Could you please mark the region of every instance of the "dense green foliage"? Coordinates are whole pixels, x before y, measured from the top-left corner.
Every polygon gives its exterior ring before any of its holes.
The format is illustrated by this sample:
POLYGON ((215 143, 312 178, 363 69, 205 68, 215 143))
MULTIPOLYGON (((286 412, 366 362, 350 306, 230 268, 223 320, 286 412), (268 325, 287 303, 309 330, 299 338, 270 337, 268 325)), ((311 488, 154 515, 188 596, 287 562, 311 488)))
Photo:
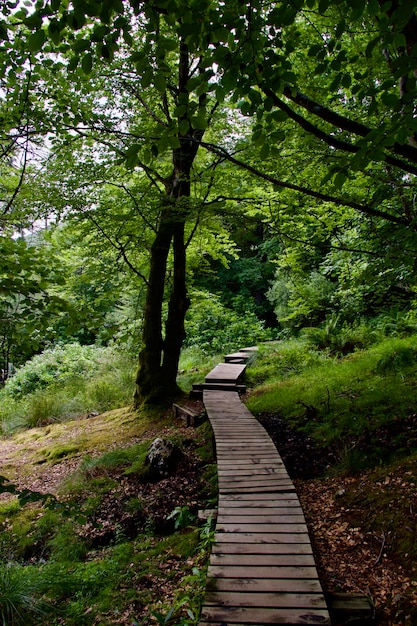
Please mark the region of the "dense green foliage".
POLYGON ((134 362, 128 354, 110 347, 83 346, 73 343, 49 349, 29 361, 12 377, 8 379, 4 388, 0 393, 0 416, 3 433, 10 433, 17 429, 43 425, 56 421, 63 421, 85 414, 92 414, 125 405, 131 402, 133 387, 134 362))
MULTIPOLYGON (((1 269, 0 275, 3 369, 9 361, 18 365, 56 341, 125 342, 140 355, 135 402, 177 393, 176 378, 190 293, 215 294, 226 308, 227 329, 236 311, 245 320, 248 314, 290 334, 337 318, 342 324, 379 315, 388 308, 406 312, 414 308, 416 276, 415 193, 417 154, 415 131, 417 19, 411 0, 344 2, 323 1, 230 3, 103 0, 91 2, 40 0, 21 4, 6 0, 0 25, 1 161, 4 182, 0 191, 1 269), (47 237, 25 244, 29 227, 47 223, 47 237)), ((195 322, 188 313, 189 345, 198 343, 201 325, 194 305, 195 322)), ((233 338, 225 328, 225 346, 233 338)), ((256 330, 256 319, 246 324, 256 330)))

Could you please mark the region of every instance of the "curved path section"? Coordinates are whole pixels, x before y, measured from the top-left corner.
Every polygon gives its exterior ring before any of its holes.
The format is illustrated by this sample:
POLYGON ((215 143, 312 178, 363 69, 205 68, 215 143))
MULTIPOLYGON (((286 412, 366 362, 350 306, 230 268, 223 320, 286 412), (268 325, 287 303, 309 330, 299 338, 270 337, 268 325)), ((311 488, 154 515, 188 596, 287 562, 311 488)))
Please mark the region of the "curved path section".
MULTIPOLYGON (((199 626, 260 626, 268 624, 330 624, 329 616, 316 568, 303 512, 293 485, 274 444, 264 429, 240 400, 239 392, 212 388, 216 368, 209 374, 210 387, 203 390, 203 400, 215 435, 219 484, 218 512, 214 543, 209 566, 205 598, 199 626)), ((217 367, 224 379, 219 385, 225 384, 224 368, 217 367)), ((227 385, 232 385, 229 375, 227 385)))

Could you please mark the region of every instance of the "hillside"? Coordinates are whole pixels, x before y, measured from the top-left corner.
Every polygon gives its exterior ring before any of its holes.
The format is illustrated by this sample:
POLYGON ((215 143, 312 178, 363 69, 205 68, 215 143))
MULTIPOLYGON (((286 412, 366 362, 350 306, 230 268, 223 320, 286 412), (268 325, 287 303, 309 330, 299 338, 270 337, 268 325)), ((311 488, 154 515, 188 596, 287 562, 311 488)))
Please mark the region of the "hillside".
MULTIPOLYGON (((216 505, 216 479, 211 430, 207 420, 195 429, 174 418, 171 411, 136 412, 123 408, 21 431, 0 440, 0 473, 21 488, 55 495, 59 499, 43 509, 37 501, 20 508, 11 494, 0 495, 0 553, 5 564, 0 571, 1 607, 7 623, 42 625, 89 626, 118 624, 147 626, 158 622, 173 626, 197 624, 211 537, 210 527, 197 524, 197 511, 216 505), (170 477, 150 477, 145 460, 151 442, 159 436, 174 441, 182 453, 170 477), (12 619, 6 615, 13 605, 21 612, 12 619)), ((291 350, 291 363, 298 362, 294 346, 270 344, 248 370, 249 391, 244 400, 268 430, 294 480, 303 505, 325 591, 347 591, 371 596, 379 624, 417 624, 417 551, 415 415, 412 411, 414 401, 415 361, 383 374, 383 383, 396 412, 391 411, 380 391, 381 377, 374 351, 370 350, 330 363, 336 387, 330 387, 328 357, 309 355, 315 364, 284 375, 286 349, 291 350), (365 407, 373 406, 372 424, 365 407), (391 384, 399 388, 397 398, 391 384), (350 407, 346 414, 345 397, 350 407)), ((199 375, 194 366, 184 377, 199 375)))

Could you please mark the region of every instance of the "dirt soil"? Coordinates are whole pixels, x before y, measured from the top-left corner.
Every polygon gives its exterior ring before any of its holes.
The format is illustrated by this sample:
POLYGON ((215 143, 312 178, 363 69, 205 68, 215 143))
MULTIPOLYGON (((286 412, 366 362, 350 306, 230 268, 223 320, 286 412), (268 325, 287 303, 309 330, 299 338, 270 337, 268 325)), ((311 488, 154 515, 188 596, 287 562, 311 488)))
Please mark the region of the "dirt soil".
MULTIPOLYGON (((321 581, 325 592, 346 592, 367 595, 373 603, 376 623, 384 626, 417 624, 417 565, 415 558, 417 543, 417 461, 398 465, 397 469, 385 473, 381 470, 363 472, 355 476, 319 478, 335 461, 335 454, 331 449, 325 453, 317 450, 313 442, 287 425, 278 415, 262 415, 259 419, 273 439, 294 482, 304 511, 312 542, 321 581)), ((389 443, 386 433, 381 431, 378 442, 381 446, 389 443)))

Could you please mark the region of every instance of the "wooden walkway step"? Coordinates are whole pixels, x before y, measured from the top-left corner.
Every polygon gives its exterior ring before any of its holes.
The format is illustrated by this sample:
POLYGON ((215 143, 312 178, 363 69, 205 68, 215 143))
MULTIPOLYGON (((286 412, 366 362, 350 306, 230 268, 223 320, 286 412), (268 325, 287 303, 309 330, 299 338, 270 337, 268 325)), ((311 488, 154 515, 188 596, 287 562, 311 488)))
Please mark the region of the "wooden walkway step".
POLYGON ((215 366, 211 372, 205 377, 205 383, 231 383, 237 384, 242 378, 246 368, 246 363, 222 363, 215 366))
MULTIPOLYGON (((264 429, 240 400, 237 391, 204 389, 203 401, 214 432, 217 456, 219 487, 218 515, 214 542, 208 570, 206 591, 199 626, 258 626, 284 624, 330 624, 329 614, 318 576, 303 512, 293 485, 274 444, 264 429)), ((231 384, 230 376, 234 372, 236 383, 244 371, 245 364, 229 363, 235 367, 233 371, 217 366, 208 377, 213 384, 217 375, 231 384)))

